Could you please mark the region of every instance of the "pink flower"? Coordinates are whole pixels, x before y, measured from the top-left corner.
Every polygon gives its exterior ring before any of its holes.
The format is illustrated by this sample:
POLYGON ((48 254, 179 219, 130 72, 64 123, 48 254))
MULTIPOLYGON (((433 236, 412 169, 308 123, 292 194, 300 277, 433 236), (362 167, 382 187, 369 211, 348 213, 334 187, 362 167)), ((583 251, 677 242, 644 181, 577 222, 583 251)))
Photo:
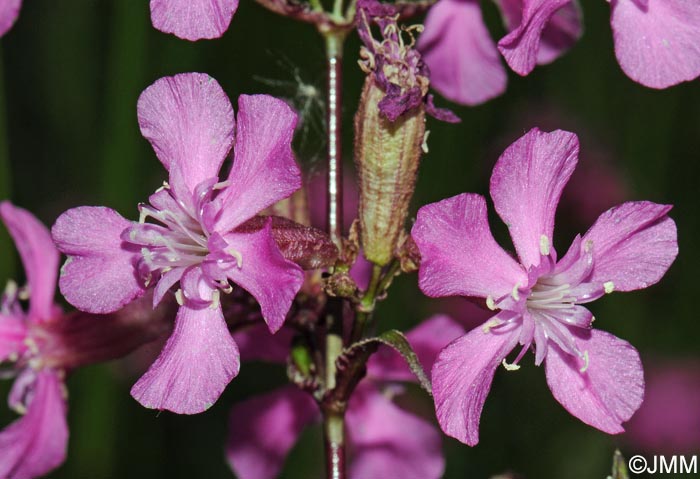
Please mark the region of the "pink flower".
POLYGON ((22 0, 3 0, 0 4, 0 38, 11 29, 17 19, 21 5, 22 0))
POLYGON ((150 0, 150 6, 152 23, 155 28, 165 33, 171 33, 182 39, 193 41, 204 39, 211 39, 220 37, 228 28, 232 18, 238 6, 238 0, 150 0))
POLYGON ((53 302, 59 255, 46 228, 28 212, 3 201, 0 205, 0 214, 19 250, 28 281, 28 289, 21 291, 10 281, 0 301, 0 360, 14 363, 13 372, 17 376, 9 398, 10 408, 23 415, 0 433, 0 476, 14 479, 38 477, 55 468, 65 460, 68 436, 65 399, 62 370, 48 365, 42 352, 45 341, 43 331, 45 322, 60 320, 62 312, 53 302), (28 293, 30 295, 29 310, 25 312, 18 301, 28 293))
MULTIPOLYGON (((477 105, 502 94, 506 90, 507 76, 496 47, 483 20, 478 0, 441 0, 429 11, 425 24, 425 30, 419 39, 418 47, 430 69, 432 85, 448 99, 466 105, 477 105)), ((528 48, 521 49, 528 54, 527 59, 531 71, 535 64, 546 64, 553 61, 578 40, 582 32, 581 17, 578 7, 566 0, 547 1, 539 0, 501 0, 496 3, 500 7, 507 29, 512 33, 505 38, 514 36, 528 48), (529 36, 522 39, 525 29, 529 36)), ((504 38, 499 44, 499 48, 512 68, 523 75, 519 62, 510 61, 508 51, 501 47, 504 38)))
MULTIPOLYGON (((389 382, 416 380, 401 357, 391 350, 382 349, 369 360, 367 377, 355 391, 349 403, 347 412, 348 446, 350 460, 349 475, 350 479, 362 479, 372 477, 395 477, 428 479, 441 477, 444 469, 440 435, 428 422, 396 406, 389 396, 398 386, 389 382)), ((244 479, 271 479, 279 475, 287 455, 305 427, 320 420, 320 410, 311 395, 293 386, 285 387, 234 405, 231 411, 229 437, 226 450, 228 460, 237 477, 244 479)), ((463 329, 447 316, 433 316, 407 334, 423 365, 431 366, 440 348, 463 333, 463 329)), ((258 344, 251 351, 268 350, 269 341, 252 332, 240 336, 248 336, 250 344, 258 344)), ((251 358, 270 360, 254 353, 251 358)), ((283 362, 284 356, 276 359, 283 362)))
POLYGON ((9 367, 3 369, 3 377, 16 377, 9 398, 9 406, 22 416, 0 432, 0 478, 25 479, 41 476, 60 465, 65 459, 68 439, 66 394, 64 378, 66 372, 78 366, 121 356, 157 336, 165 325, 153 317, 144 317, 136 305, 121 314, 99 317, 83 313, 64 313, 53 301, 59 256, 46 227, 27 211, 15 207, 8 202, 1 202, 0 214, 16 244, 23 262, 28 283, 26 288, 18 288, 14 282, 9 282, 0 300, 0 362, 10 362, 9 367), (29 307, 26 312, 20 303, 29 297, 29 307))
MULTIPOLYGON (((623 70, 631 79, 648 87, 660 89, 697 78, 700 73, 700 4, 693 0, 611 0, 611 26, 613 31, 616 57, 623 70)), ((523 76, 529 74, 535 66, 537 56, 549 55, 545 46, 547 31, 555 25, 562 25, 562 16, 556 12, 561 8, 575 9, 572 0, 523 0, 523 11, 520 25, 499 41, 498 47, 512 69, 523 76)), ((561 31, 567 31, 569 27, 564 27, 561 31)))
POLYGON ((300 174, 290 147, 297 115, 283 102, 265 95, 240 96, 234 162, 225 181, 219 181, 219 171, 234 142, 234 118, 232 106, 218 83, 206 74, 190 73, 160 79, 142 93, 138 103, 139 124, 143 135, 150 141, 159 159, 169 172, 169 181, 149 198, 150 204, 140 204, 141 221, 129 222, 113 210, 102 207, 79 207, 63 213, 51 231, 60 250, 69 256, 58 284, 67 300, 83 311, 105 313, 117 310, 153 286, 153 305, 157 305, 169 290, 179 284, 176 296, 180 304, 174 330, 158 359, 132 388, 132 395, 146 407, 190 414, 201 412, 213 404, 239 369, 239 351, 227 328, 219 302, 220 292, 231 292, 233 283, 250 292, 260 305, 264 319, 272 332, 279 330, 304 277, 300 268, 283 257, 272 238, 269 219, 259 229, 236 230, 247 220, 300 187, 300 174))
POLYGON ((536 365, 545 363, 547 381, 555 398, 574 416, 607 433, 623 432, 621 423, 628 420, 641 404, 644 386, 642 368, 637 351, 628 343, 608 333, 591 328, 594 317, 583 305, 615 290, 628 291, 649 287, 660 279, 678 254, 675 223, 666 215, 671 207, 647 202, 628 202, 604 212, 584 236, 577 236, 565 256, 558 260, 552 243, 555 212, 561 193, 577 163, 578 141, 574 134, 562 131, 544 133, 534 128, 505 151, 494 168, 490 188, 496 210, 508 227, 519 258, 517 262, 496 243, 488 227, 485 198, 475 194, 462 194, 421 208, 412 232, 422 256, 418 285, 431 298, 455 295, 484 298, 491 309, 499 311, 489 321, 450 344, 440 354, 431 372, 438 420, 446 433, 472 446, 478 442, 479 417, 497 366, 502 363, 512 371, 528 349, 534 349, 536 365), (510 365, 504 359, 519 344, 523 347, 510 365))

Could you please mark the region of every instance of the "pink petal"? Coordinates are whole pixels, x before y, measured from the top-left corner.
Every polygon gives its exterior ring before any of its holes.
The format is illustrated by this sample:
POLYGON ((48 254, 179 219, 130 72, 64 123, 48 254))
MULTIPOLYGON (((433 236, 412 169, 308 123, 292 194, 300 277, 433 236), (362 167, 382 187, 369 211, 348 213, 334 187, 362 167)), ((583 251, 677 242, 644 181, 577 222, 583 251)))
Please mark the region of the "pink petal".
MULTIPOLYGON (((531 72, 540 58, 540 44, 546 27, 557 11, 569 4, 572 0, 523 0, 522 13, 519 26, 504 37, 498 43, 498 48, 511 68, 517 73, 524 76, 531 72)), ((544 54, 543 60, 553 60, 551 50, 544 54)), ((555 35, 556 40, 560 41, 559 35, 555 35)), ((573 43, 576 39, 572 39, 569 43, 573 43)))
POLYGON ((516 283, 526 284, 527 276, 520 266, 495 242, 488 226, 486 204, 484 198, 479 195, 466 193, 424 206, 418 211, 417 218, 411 233, 420 251, 422 259, 419 274, 419 286, 426 295, 433 297, 452 296, 456 295, 498 298, 511 292, 516 283))
POLYGON ((280 252, 272 237, 269 220, 263 229, 248 233, 231 233, 225 236, 230 248, 240 253, 242 257, 241 268, 234 267, 226 271, 228 278, 254 296, 260 305, 263 318, 272 332, 276 332, 282 325, 294 299, 304 280, 304 274, 300 267, 284 258, 280 252))
POLYGON ((507 330, 503 329, 486 333, 482 328, 476 328, 453 342, 441 352, 432 370, 433 393, 435 401, 437 418, 445 433, 471 446, 478 444, 478 430, 482 409, 497 367, 516 345, 520 335, 520 328, 512 327, 507 330))
MULTIPOLYGON (((439 352, 452 341, 463 335, 465 330, 458 322, 446 315, 434 315, 405 334, 425 371, 431 370, 439 352)), ((410 370, 404 358, 392 348, 383 347, 371 357, 367 364, 367 373, 369 377, 391 381, 416 381, 415 376, 410 370)))
POLYGON ((27 335, 27 327, 23 318, 8 316, 0 314, 0 363, 14 353, 21 354, 26 348, 24 341, 27 335))
POLYGON ((632 79, 648 87, 660 89, 697 78, 700 74, 700 4, 694 0, 650 0, 643 6, 640 2, 611 0, 611 25, 613 30, 616 56, 624 72, 632 79))
MULTIPOLYGON (((581 36, 583 28, 581 10, 577 2, 570 1, 557 10, 546 23, 542 32, 536 59, 536 63, 542 65, 553 61, 574 45, 581 36)), ((523 20, 523 4, 527 0, 499 0, 498 3, 501 9, 507 29, 511 31, 519 28, 523 20)))
POLYGON ((287 455, 305 427, 319 418, 319 409, 311 395, 293 386, 287 386, 267 394, 252 397, 245 401, 236 404, 232 407, 229 422, 229 434, 226 446, 226 456, 231 467, 239 479, 273 479, 279 476, 287 455))
POLYGON ((196 414, 204 411, 213 405, 231 380, 239 373, 239 352, 229 332, 220 308, 206 307, 202 309, 194 309, 185 305, 180 307, 177 315, 175 329, 158 358, 132 388, 131 393, 136 400, 147 408, 170 411, 181 414, 196 414))
POLYGON ((232 18, 238 6, 238 0, 150 0, 150 6, 152 23, 155 28, 165 33, 171 33, 182 39, 193 41, 204 39, 211 39, 220 37, 228 28, 232 18))
POLYGON ((292 341, 294 334, 294 330, 290 328, 282 328, 274 334, 271 334, 268 327, 261 322, 237 331, 232 335, 237 344, 243 361, 261 361, 281 364, 285 364, 290 352, 292 341))
POLYGON ((14 24, 18 16, 22 1, 23 0, 3 0, 0 4, 0 37, 4 35, 14 24))
POLYGON ((644 394, 644 381, 642 367, 638 353, 630 344, 608 333, 593 329, 588 339, 580 339, 576 342, 580 350, 588 353, 589 363, 583 374, 579 371, 586 366, 581 359, 564 353, 559 347, 551 343, 545 363, 547 382, 555 398, 559 402, 573 415, 585 423, 611 434, 616 434, 624 431, 621 423, 628 420, 641 405, 644 394))
POLYGON ((506 149, 494 167, 490 184, 490 190, 497 212, 509 228, 510 234, 522 264, 526 267, 539 264, 542 246, 542 236, 546 236, 548 245, 552 245, 555 211, 563 189, 575 168, 579 149, 578 140, 575 134, 559 130, 547 133, 534 128, 506 149))
POLYGON ((38 321, 52 319, 54 307, 54 298, 59 260, 59 253, 55 247, 48 229, 32 214, 5 201, 0 204, 0 216, 7 227, 21 256, 30 290, 30 308, 29 315, 30 321, 38 321))
POLYGON ((207 74, 197 73, 186 73, 159 79, 145 90, 139 98, 137 107, 139 123, 142 135, 151 143, 158 157, 170 174, 170 182, 182 201, 188 191, 190 195, 202 181, 218 177, 219 170, 233 143, 234 117, 232 105, 218 82, 207 74))
POLYGON ((441 438, 438 430, 428 422, 399 408, 372 386, 361 387, 352 395, 346 415, 347 419, 350 461, 349 472, 349 479, 386 478, 404 478, 437 479, 441 477, 444 471, 445 462, 442 453, 441 438))
POLYGON ((230 186, 221 193, 216 202, 217 210, 222 209, 215 230, 221 232, 227 231, 234 228, 276 202, 287 197, 301 187, 301 175, 291 148, 291 144, 297 120, 297 116, 285 102, 266 95, 240 95, 234 160, 228 179, 230 186))
POLYGON ((583 238, 583 242, 592 241, 593 267, 591 282, 613 282, 615 291, 627 291, 645 288, 659 281, 673 262, 678 253, 676 225, 666 214, 671 209, 671 205, 661 205, 649 202, 628 202, 611 209, 601 215, 583 238))
POLYGON ((502 94, 506 90, 507 76, 496 47, 483 21, 479 2, 475 0, 441 0, 430 9, 425 21, 425 30, 419 38, 418 47, 430 69, 430 78, 432 86, 448 99, 466 105, 477 105, 502 94))
POLYGON ((58 249, 69 257, 61 269, 59 281, 59 289, 68 302, 77 308, 87 312, 100 314, 109 313, 116 311, 144 292, 143 285, 136 275, 135 263, 140 255, 122 241, 121 234, 132 223, 119 215, 116 211, 103 207, 78 207, 64 212, 57 220, 52 229, 52 235, 58 249))
POLYGON ((30 479, 44 475, 64 462, 68 443, 68 429, 66 421, 66 408, 62 382, 51 370, 44 370, 38 374, 33 391, 33 397, 25 414, 0 432, 0 477, 15 479, 30 479))

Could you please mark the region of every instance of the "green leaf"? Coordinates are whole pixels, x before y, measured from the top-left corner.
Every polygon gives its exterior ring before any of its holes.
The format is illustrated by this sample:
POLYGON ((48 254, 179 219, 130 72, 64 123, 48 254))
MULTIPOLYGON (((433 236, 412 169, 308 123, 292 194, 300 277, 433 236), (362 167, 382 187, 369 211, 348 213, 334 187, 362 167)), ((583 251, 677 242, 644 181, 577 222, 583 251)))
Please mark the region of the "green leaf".
POLYGON ((346 352, 352 355, 353 350, 371 347, 375 348, 382 344, 390 347, 399 353, 404 359, 413 373, 417 378, 420 384, 428 393, 432 395, 432 389, 430 381, 421 364, 417 356, 404 334, 397 330, 389 330, 376 337, 367 338, 352 345, 346 352))

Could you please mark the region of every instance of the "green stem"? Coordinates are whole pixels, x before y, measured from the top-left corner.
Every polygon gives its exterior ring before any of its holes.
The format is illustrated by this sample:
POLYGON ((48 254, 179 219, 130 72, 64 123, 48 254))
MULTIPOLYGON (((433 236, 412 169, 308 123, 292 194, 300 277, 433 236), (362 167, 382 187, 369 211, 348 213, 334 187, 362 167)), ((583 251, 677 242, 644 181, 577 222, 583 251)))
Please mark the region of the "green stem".
MULTIPOLYGON (((343 224, 342 211, 343 202, 342 185, 342 55, 346 32, 331 30, 322 33, 325 40, 328 72, 327 85, 328 177, 328 204, 327 227, 331 240, 340 248, 342 244, 342 228, 343 224)), ((328 479, 345 479, 344 415, 344 411, 324 406, 324 432, 327 473, 328 479)), ((336 386, 336 363, 343 350, 343 301, 336 298, 330 298, 327 307, 327 333, 325 343, 325 389, 331 392, 336 386)), ((336 0, 335 8, 341 1, 336 0)))
POLYGON ((365 329, 371 317, 373 311, 376 298, 379 288, 381 277, 381 267, 374 264, 368 288, 361 299, 357 309, 356 318, 353 327, 351 339, 351 344, 361 339, 365 329))
POLYGON ((323 423, 324 439, 326 455, 326 470, 328 479, 345 479, 345 449, 344 445, 345 441, 345 432, 344 415, 342 412, 330 411, 324 411, 323 418, 323 423))

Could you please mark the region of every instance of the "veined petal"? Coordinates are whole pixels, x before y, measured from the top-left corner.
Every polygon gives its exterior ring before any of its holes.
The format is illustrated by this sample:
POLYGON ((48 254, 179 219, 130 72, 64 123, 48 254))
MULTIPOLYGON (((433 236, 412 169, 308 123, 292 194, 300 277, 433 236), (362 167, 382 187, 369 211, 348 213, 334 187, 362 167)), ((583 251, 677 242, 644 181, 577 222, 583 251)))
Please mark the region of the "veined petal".
POLYGON ((424 206, 418 211, 417 218, 411 233, 420 251, 422 259, 419 274, 419 286, 426 295, 433 297, 451 296, 455 295, 498 298, 511 292, 515 284, 527 284, 527 276, 519 264, 496 243, 490 231, 487 219, 486 202, 480 195, 466 193, 424 206))
POLYGON ((228 178, 229 186, 223 191, 211 206, 217 209, 212 213, 217 215, 215 230, 223 233, 232 229, 278 201, 288 196, 301 187, 301 175, 291 148, 291 143, 298 116, 285 102, 267 95, 240 95, 239 100, 239 108, 237 118, 236 143, 233 164, 228 178))
POLYGON ((624 72, 632 79, 648 87, 660 89, 697 78, 700 74, 700 4, 694 0, 649 0, 643 3, 627 0, 611 0, 611 23, 614 39, 616 57, 624 72))
POLYGON ((150 0, 151 19, 154 27, 165 33, 171 33, 182 39, 193 41, 218 38, 227 30, 238 5, 238 0, 150 0))
POLYGON ((226 446, 226 457, 236 476, 241 479, 273 479, 279 476, 287 455, 305 427, 316 420, 320 415, 318 407, 310 394, 290 385, 267 394, 256 396, 234 405, 231 410, 229 421, 229 433, 226 446))
POLYGON ((39 373, 34 385, 33 396, 25 414, 0 432, 0 477, 15 479, 30 479, 44 475, 59 466, 65 460, 68 441, 68 429, 66 421, 66 407, 62 382, 54 372, 46 370, 39 373))
POLYGON ((584 236, 582 241, 591 241, 593 254, 593 271, 589 282, 612 282, 615 291, 627 291, 645 288, 659 281, 673 262, 678 253, 676 224, 667 215, 671 205, 661 205, 650 202, 628 202, 604 212, 584 236))
POLYGON ((90 313, 102 314, 116 311, 145 291, 141 281, 137 277, 135 266, 139 253, 121 240, 121 233, 132 224, 113 210, 103 207, 79 207, 64 212, 57 220, 52 229, 52 236, 59 250, 69 257, 60 271, 59 286, 61 292, 68 302, 77 308, 90 313))
POLYGON ((555 398, 559 402, 573 415, 585 423, 611 434, 616 434, 624 431, 621 423, 627 421, 641 405, 644 393, 644 381, 642 367, 638 353, 630 344, 608 333, 593 329, 587 339, 577 339, 577 345, 581 351, 586 351, 588 356, 588 366, 580 358, 564 353, 558 346, 551 344, 545 362, 547 382, 555 398))
POLYGON ((475 0, 441 0, 430 9, 425 21, 425 30, 420 36, 417 46, 430 70, 431 85, 445 97, 455 102, 467 105, 477 105, 502 94, 506 89, 507 75, 495 45, 483 21, 479 2, 475 0))
MULTIPOLYGON (((218 176, 219 170, 232 146, 234 138, 234 115, 232 105, 218 82, 207 74, 199 73, 185 73, 159 79, 145 90, 139 97, 137 108, 139 124, 142 134, 151 144, 158 158, 169 172, 171 185, 181 200, 188 201, 197 186, 204 181, 218 176)), ((174 3, 170 0, 162 3, 174 3)))
POLYGON ((59 260, 59 253, 52 240, 49 230, 34 215, 23 209, 14 206, 8 201, 0 203, 0 216, 7 227, 21 256, 30 290, 29 320, 37 322, 52 319, 54 306, 54 298, 59 260))
POLYGON ((282 325, 294 299, 303 282, 304 274, 300 267, 284 258, 280 252, 272 236, 270 222, 268 220, 264 227, 257 231, 242 233, 232 232, 225 237, 231 248, 240 253, 242 260, 240 268, 235 265, 225 271, 228 278, 251 294, 260 304, 262 315, 271 332, 276 332, 282 325))
POLYGON ((14 24, 18 16, 22 1, 23 0, 5 0, 0 3, 0 37, 4 35, 14 24))
POLYGON ((220 307, 212 308, 194 309, 185 304, 179 308, 176 320, 175 328, 159 357, 133 387, 131 393, 136 400, 147 408, 170 411, 181 414, 196 414, 204 411, 213 405, 228 384, 238 373, 240 364, 238 349, 227 328, 220 307))
POLYGON ((384 478, 405 478, 438 479, 443 475, 445 463, 441 447, 441 438, 438 429, 419 417, 403 410, 373 387, 364 382, 354 393, 349 403, 347 415, 350 460, 349 479, 384 478))
POLYGON ((490 190, 496 210, 509 229, 510 234, 522 264, 526 267, 539 264, 541 254, 547 255, 552 242, 555 213, 562 191, 576 166, 579 148, 578 140, 575 134, 559 130, 548 133, 534 128, 507 148, 496 163, 490 180, 490 190))
MULTIPOLYGON (((577 1, 570 1, 554 12, 545 25, 539 40, 539 47, 536 52, 536 63, 542 65, 553 61, 574 45, 581 36, 583 30, 581 9, 577 1)), ((509 32, 520 28, 523 22, 523 14, 524 4, 528 0, 496 0, 504 17, 504 22, 509 32)), ((532 5, 528 13, 533 14, 532 5)))
MULTIPOLYGON (((446 315, 433 315, 405 334, 425 371, 431 370, 439 352, 451 342, 464 334, 465 330, 458 322, 446 315)), ((415 375, 411 372, 404 358, 392 348, 382 346, 377 353, 373 354, 367 364, 367 376, 377 379, 392 381, 416 381, 415 375)))
MULTIPOLYGON (((540 57, 540 45, 545 29, 555 13, 571 2, 573 0, 522 0, 522 14, 519 26, 504 37, 498 43, 498 48, 511 68, 517 73, 524 76, 531 72, 540 58, 551 61, 556 57, 551 50, 545 52, 543 57, 540 57)), ((558 43, 563 41, 567 36, 564 31, 554 37, 558 43)), ((572 39, 568 38, 565 44, 575 42, 576 38, 572 39)))
POLYGON ((481 413, 497 367, 519 341, 520 327, 506 326, 502 329, 486 332, 478 327, 450 344, 440 353, 432 369, 432 379, 437 418, 443 430, 446 434, 472 446, 478 444, 478 430, 481 413))

